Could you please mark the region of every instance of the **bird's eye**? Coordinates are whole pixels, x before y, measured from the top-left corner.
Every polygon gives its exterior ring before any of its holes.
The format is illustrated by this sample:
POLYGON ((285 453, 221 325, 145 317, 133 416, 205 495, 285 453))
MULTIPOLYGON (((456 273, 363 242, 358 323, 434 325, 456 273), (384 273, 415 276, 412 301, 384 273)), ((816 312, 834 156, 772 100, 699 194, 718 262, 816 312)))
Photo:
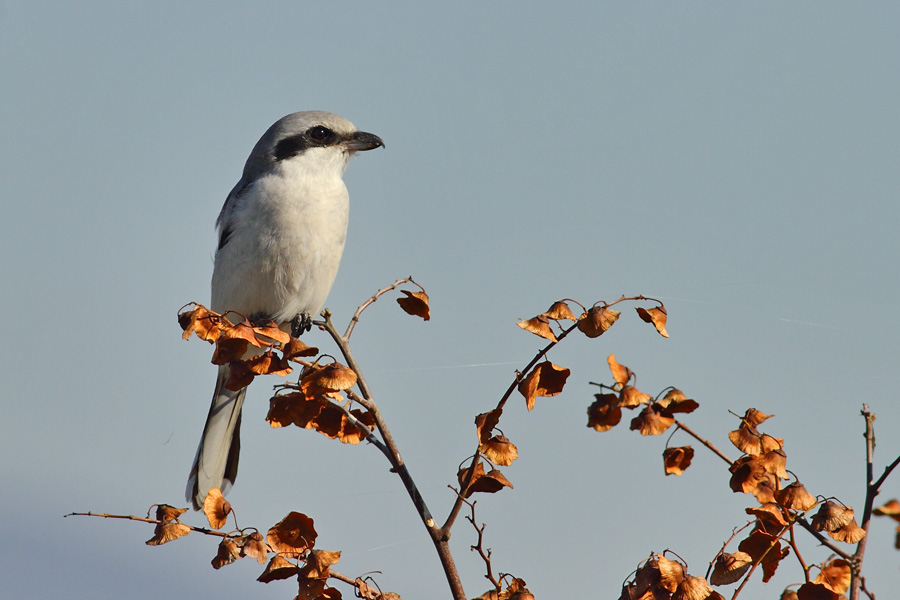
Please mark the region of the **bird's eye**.
POLYGON ((323 126, 317 126, 310 128, 307 132, 307 134, 311 140, 318 142, 326 142, 333 138, 334 134, 331 130, 323 126))

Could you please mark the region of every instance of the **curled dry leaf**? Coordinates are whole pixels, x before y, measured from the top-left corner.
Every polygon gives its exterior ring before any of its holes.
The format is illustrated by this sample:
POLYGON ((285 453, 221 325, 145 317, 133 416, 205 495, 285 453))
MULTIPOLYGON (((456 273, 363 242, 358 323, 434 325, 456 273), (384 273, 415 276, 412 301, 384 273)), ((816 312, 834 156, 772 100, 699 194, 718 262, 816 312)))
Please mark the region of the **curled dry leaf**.
POLYGON ((178 321, 183 330, 183 339, 187 340, 193 332, 199 338, 212 343, 219 339, 221 332, 219 328, 221 317, 217 314, 210 311, 201 305, 194 305, 194 309, 179 313, 178 317, 178 321))
POLYGON ((670 600, 707 600, 714 593, 712 589, 705 578, 701 577, 687 575, 672 595, 670 600))
POLYGON ((733 492, 752 493, 760 503, 774 502, 775 478, 772 474, 767 472, 765 468, 755 457, 745 456, 736 460, 729 468, 732 475, 729 484, 733 492))
POLYGON ((544 314, 547 318, 555 320, 568 320, 575 321, 576 318, 569 308, 565 301, 556 301, 544 314))
POLYGON ((191 530, 190 526, 176 522, 169 522, 157 524, 154 530, 154 535, 151 539, 146 541, 145 543, 152 546, 165 544, 178 538, 189 534, 191 530))
POLYGON ((601 432, 609 430, 620 422, 622 417, 622 411, 619 405, 619 398, 614 394, 595 394, 596 400, 587 408, 588 420, 587 427, 593 427, 596 431, 601 432))
POLYGON ((217 553, 215 557, 211 561, 213 568, 217 570, 224 566, 234 562, 241 557, 240 549, 231 537, 225 537, 218 546, 217 553))
POLYGON ((742 426, 728 433, 728 438, 736 448, 745 454, 753 456, 760 454, 761 447, 759 434, 752 428, 742 426))
POLYGON ((298 557, 314 546, 317 535, 313 519, 299 512, 292 511, 276 525, 269 529, 267 536, 268 545, 273 551, 287 557, 298 557))
POLYGON ((775 450, 767 451, 759 457, 760 462, 768 472, 782 479, 787 479, 787 473, 785 469, 786 461, 786 454, 780 448, 775 450))
POLYGON ((663 453, 665 471, 666 475, 676 475, 680 476, 690 466, 694 453, 692 446, 685 446, 683 447, 674 447, 666 448, 663 453))
POLYGON ((517 447, 512 443, 503 435, 491 437, 487 442, 480 444, 479 451, 490 461, 495 464, 502 466, 510 466, 518 456, 517 447))
POLYGON ((644 436, 663 434, 675 421, 674 417, 655 403, 652 405, 646 406, 639 415, 632 420, 630 426, 630 430, 637 430, 644 436))
POLYGON ((249 344, 246 340, 240 339, 222 338, 217 341, 215 350, 211 360, 212 364, 219 365, 225 365, 237 360, 241 360, 247 351, 249 344))
POLYGON ((634 386, 624 385, 620 391, 619 400, 619 405, 620 407, 632 409, 643 404, 647 404, 652 400, 652 396, 639 391, 634 386))
POLYGON ((241 551, 241 555, 253 558, 257 560, 259 564, 263 564, 267 561, 269 551, 268 547, 264 541, 260 532, 255 531, 250 534, 241 537, 238 541, 241 551))
POLYGON ((250 370, 246 362, 242 361, 232 361, 229 366, 229 376, 224 385, 228 389, 232 391, 238 391, 251 383, 255 377, 255 373, 250 370))
POLYGON ((502 408, 497 408, 491 411, 477 415, 475 419, 476 432, 480 444, 491 438, 493 429, 496 427, 502 414, 502 408))
POLYGON ((306 565, 300 569, 299 573, 301 577, 316 579, 324 579, 330 576, 330 566, 336 564, 339 560, 341 555, 341 551, 311 550, 306 558, 306 565))
POLYGON ((519 384, 518 390, 526 400, 527 410, 533 410, 536 397, 549 397, 557 395, 561 392, 571 371, 553 364, 547 360, 536 365, 533 369, 519 384))
POLYGON ((842 594, 849 590, 851 579, 851 571, 849 563, 845 560, 841 559, 835 559, 823 565, 821 570, 814 582, 825 585, 838 594, 842 594))
POLYGON ((739 550, 750 555, 754 562, 759 562, 763 569, 763 583, 767 582, 774 574, 781 560, 788 556, 790 549, 782 546, 776 537, 760 530, 754 529, 749 536, 740 542, 739 550))
POLYGON ((177 520, 182 515, 189 509, 181 509, 165 504, 159 504, 156 509, 156 519, 164 523, 177 520))
POLYGON ((265 345, 274 345, 275 343, 286 344, 293 338, 286 332, 281 330, 275 322, 269 318, 260 322, 256 322, 251 325, 257 340, 261 342, 265 345))
POLYGON ((295 600, 340 600, 342 596, 340 592, 336 589, 328 586, 325 580, 313 579, 299 579, 298 594, 295 600))
POLYGON ((797 481, 776 492, 775 496, 778 503, 787 509, 805 512, 815 506, 816 500, 799 481, 797 481))
POLYGON ((669 337, 665 327, 666 323, 667 315, 664 305, 662 305, 649 309, 645 309, 641 307, 637 307, 636 310, 640 318, 645 322, 653 324, 660 335, 667 338, 669 337))
POLYGON ((844 600, 845 597, 835 592, 822 583, 807 582, 800 586, 797 591, 796 596, 797 600, 844 600))
POLYGON ((850 507, 830 500, 823 503, 812 518, 811 523, 813 528, 818 531, 833 532, 851 523, 854 519, 854 510, 850 507))
POLYGON ((589 338, 594 338, 598 337, 607 331, 616 321, 620 315, 619 311, 597 306, 588 310, 578 317, 577 328, 589 338))
POLYGON ((873 514, 877 516, 889 516, 895 520, 900 522, 900 502, 896 499, 890 499, 888 502, 881 506, 873 509, 873 514))
POLYGON ((670 592, 674 592, 683 581, 686 574, 683 565, 676 561, 670 560, 661 554, 657 554, 657 567, 660 577, 659 585, 670 592))
POLYGON ((723 553, 716 559, 715 566, 709 580, 711 584, 717 586, 730 584, 740 580, 753 564, 753 560, 751 556, 745 552, 739 551, 734 553, 723 553))
POLYGON ((430 318, 429 296, 424 292, 411 292, 404 290, 400 290, 406 297, 396 299, 398 303, 404 311, 413 316, 419 316, 427 322, 430 318))
POLYGON ((250 344, 256 347, 260 347, 263 345, 256 337, 252 324, 246 319, 236 324, 229 323, 227 319, 222 319, 220 326, 222 336, 231 339, 240 339, 245 340, 250 344))
POLYGON ((521 320, 517 322, 518 326, 523 329, 550 341, 557 342, 558 340, 555 334, 549 324, 549 318, 545 315, 542 314, 527 320, 521 320))
POLYGON ((633 372, 627 367, 618 363, 614 354, 610 354, 607 359, 609 367, 614 379, 621 385, 626 385, 633 375, 633 372))
POLYGON ((203 511, 207 518, 212 529, 220 529, 226 524, 227 516, 233 510, 229 502, 224 498, 220 488, 211 488, 203 502, 203 511))
POLYGON ((282 347, 283 355, 286 360, 292 360, 301 357, 310 357, 318 355, 318 348, 309 346, 298 339, 291 337, 288 343, 282 347))
POLYGON ((272 581, 286 579, 295 577, 298 571, 298 566, 292 563, 282 556, 276 554, 269 562, 264 571, 256 580, 267 584, 272 581))
POLYGON ((754 427, 759 425, 770 418, 775 415, 768 415, 754 408, 749 408, 745 413, 742 420, 750 426, 754 427))
POLYGON ((305 369, 300 381, 301 390, 309 396, 318 395, 352 388, 357 383, 357 377, 354 371, 348 367, 337 362, 316 366, 305 369))
POLYGON ((266 352, 252 357, 245 361, 249 370, 258 375, 266 375, 271 374, 281 376, 285 376, 291 373, 293 369, 288 365, 288 361, 282 357, 278 356, 273 350, 267 350, 266 352))
POLYGON ((483 464, 479 462, 472 473, 471 479, 466 486, 466 480, 469 476, 469 468, 460 469, 458 473, 458 479, 462 492, 462 497, 467 498, 476 492, 489 493, 494 493, 499 491, 504 487, 513 488, 513 485, 503 476, 501 472, 495 469, 486 474, 483 464))
POLYGON ((757 517, 757 524, 764 531, 776 535, 782 531, 788 524, 784 517, 781 507, 777 504, 772 502, 767 502, 758 507, 745 508, 745 512, 750 515, 757 517))
POLYGON ((853 544, 857 543, 863 539, 866 535, 866 531, 857 524, 855 518, 852 518, 849 523, 833 531, 825 531, 828 535, 837 541, 853 544))

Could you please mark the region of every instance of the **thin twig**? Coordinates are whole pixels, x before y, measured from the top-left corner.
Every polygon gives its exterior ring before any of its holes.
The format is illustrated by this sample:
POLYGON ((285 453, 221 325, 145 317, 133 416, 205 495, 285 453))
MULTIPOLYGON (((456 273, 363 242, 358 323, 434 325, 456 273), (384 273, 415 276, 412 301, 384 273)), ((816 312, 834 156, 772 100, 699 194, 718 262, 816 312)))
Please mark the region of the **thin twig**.
POLYGON ((692 430, 676 419, 675 422, 676 427, 684 431, 696 439, 724 461, 730 465, 734 462, 730 459, 721 451, 710 442, 702 438, 692 430))
POLYGON ((411 276, 396 281, 391 285, 379 290, 371 297, 358 307, 351 320, 343 336, 344 339, 349 340, 355 325, 359 322, 362 312, 370 305, 379 299, 384 294, 396 288, 404 283, 410 282, 422 289, 422 286, 413 281, 411 276))

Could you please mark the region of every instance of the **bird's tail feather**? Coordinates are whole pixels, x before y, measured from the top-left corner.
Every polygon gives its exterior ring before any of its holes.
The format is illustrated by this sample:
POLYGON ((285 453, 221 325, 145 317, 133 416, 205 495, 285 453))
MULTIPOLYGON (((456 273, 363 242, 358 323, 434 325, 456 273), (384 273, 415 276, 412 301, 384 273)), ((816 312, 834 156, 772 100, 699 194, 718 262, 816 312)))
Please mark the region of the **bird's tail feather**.
POLYGON ((240 441, 239 435, 242 406, 246 392, 246 388, 236 391, 227 390, 224 385, 229 375, 229 366, 220 366, 214 394, 204 430, 190 474, 186 491, 187 499, 192 502, 195 509, 200 509, 209 490, 213 488, 220 488, 224 492, 232 485, 237 475, 240 441))

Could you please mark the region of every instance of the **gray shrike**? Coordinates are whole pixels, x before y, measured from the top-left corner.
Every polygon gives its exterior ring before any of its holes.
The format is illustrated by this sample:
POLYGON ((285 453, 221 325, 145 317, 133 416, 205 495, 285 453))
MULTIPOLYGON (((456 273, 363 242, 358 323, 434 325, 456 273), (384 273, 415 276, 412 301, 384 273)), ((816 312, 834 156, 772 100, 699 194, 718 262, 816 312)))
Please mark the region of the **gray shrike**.
MULTIPOLYGON (((345 242, 348 223, 349 199, 342 175, 353 153, 385 146, 378 136, 357 130, 352 123, 338 115, 320 111, 292 113, 275 122, 257 142, 245 164, 242 177, 229 194, 217 220, 218 241, 211 287, 211 309, 217 312, 234 311, 252 319, 272 319, 284 329, 309 328, 312 316, 320 311, 336 277, 345 242)), ((240 446, 239 435, 241 409, 247 388, 235 392, 224 388, 230 367, 220 366, 214 395, 187 486, 187 497, 198 510, 211 487, 226 490, 236 479, 240 446)))

